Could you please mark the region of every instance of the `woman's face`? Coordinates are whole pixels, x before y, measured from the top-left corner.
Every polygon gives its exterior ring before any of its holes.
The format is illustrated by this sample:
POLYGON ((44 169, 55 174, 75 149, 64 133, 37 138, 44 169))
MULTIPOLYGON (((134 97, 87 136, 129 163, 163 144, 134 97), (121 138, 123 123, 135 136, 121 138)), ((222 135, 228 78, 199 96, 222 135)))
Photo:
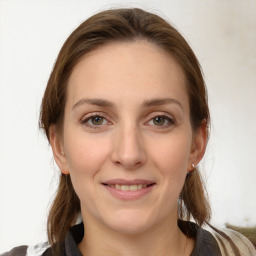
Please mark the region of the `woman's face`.
POLYGON ((143 41, 127 43, 112 43, 97 49, 85 55, 75 67, 71 75, 68 85, 62 140, 59 142, 54 131, 51 141, 57 162, 64 174, 70 173, 74 188, 81 202, 82 216, 89 223, 120 232, 135 233, 145 231, 170 221, 177 221, 177 203, 187 172, 192 170, 192 163, 196 164, 200 159, 200 149, 204 146, 202 132, 197 135, 193 134, 190 122, 189 103, 184 74, 179 65, 165 52, 153 44, 143 41))

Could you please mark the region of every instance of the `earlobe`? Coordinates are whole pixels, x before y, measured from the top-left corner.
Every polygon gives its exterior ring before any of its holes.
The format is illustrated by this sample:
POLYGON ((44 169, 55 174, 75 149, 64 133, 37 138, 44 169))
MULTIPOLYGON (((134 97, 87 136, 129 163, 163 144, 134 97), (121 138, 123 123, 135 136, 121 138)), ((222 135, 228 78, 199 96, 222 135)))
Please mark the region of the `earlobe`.
POLYGON ((199 128, 195 131, 193 139, 192 144, 191 150, 189 163, 188 168, 188 172, 193 171, 194 168, 191 166, 197 166, 203 157, 205 153, 208 137, 207 125, 206 122, 203 122, 199 128))
POLYGON ((49 131, 50 143, 55 161, 59 168, 63 174, 69 174, 68 168, 67 167, 67 162, 63 147, 63 144, 58 133, 55 125, 51 125, 49 131))

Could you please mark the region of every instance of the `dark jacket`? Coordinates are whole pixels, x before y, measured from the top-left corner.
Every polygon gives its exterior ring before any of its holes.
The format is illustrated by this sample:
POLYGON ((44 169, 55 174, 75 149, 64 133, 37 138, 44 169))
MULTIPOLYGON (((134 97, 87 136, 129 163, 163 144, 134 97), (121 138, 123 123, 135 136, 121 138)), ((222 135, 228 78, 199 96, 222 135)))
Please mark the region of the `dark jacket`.
MULTIPOLYGON (((179 220, 178 224, 183 233, 189 237, 193 237, 195 240, 195 246, 191 256, 219 256, 226 255, 230 256, 237 255, 237 249, 241 255, 250 256, 256 256, 256 252, 253 247, 251 243, 244 237, 240 234, 234 231, 228 230, 224 233, 223 231, 208 231, 200 227, 196 224, 192 222, 180 221, 179 220)), ((84 230, 83 223, 81 223, 70 228, 70 229, 64 241, 60 244, 62 256, 82 256, 82 255, 78 248, 78 244, 80 243, 84 235, 84 230)), ((1 256, 53 256, 53 248, 56 244, 52 247, 46 243, 42 243, 35 246, 22 246, 16 247, 10 251, 0 255, 1 256)))

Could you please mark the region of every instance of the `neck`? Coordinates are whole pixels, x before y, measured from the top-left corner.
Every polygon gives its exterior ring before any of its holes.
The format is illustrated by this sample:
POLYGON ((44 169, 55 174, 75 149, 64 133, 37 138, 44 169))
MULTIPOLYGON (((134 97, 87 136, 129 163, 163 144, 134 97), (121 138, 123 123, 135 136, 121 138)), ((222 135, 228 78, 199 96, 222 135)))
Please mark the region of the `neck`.
POLYGON ((84 221, 85 229, 85 235, 82 241, 79 245, 79 248, 83 255, 90 256, 96 256, 106 255, 132 256, 137 255, 143 256, 156 255, 160 256, 185 255, 190 255, 186 252, 191 250, 191 240, 186 238, 185 236, 178 227, 177 223, 177 219, 173 221, 169 219, 163 220, 162 223, 144 232, 132 234, 122 233, 109 229, 102 225, 95 225, 92 221, 87 219, 86 224, 84 221))

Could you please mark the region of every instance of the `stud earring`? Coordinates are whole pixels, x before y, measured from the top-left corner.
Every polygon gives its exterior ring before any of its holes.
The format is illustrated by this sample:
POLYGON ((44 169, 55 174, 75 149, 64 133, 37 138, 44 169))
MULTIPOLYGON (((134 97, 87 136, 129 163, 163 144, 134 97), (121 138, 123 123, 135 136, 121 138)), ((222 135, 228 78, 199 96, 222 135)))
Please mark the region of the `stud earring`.
POLYGON ((194 163, 190 164, 192 165, 193 170, 187 172, 187 174, 186 179, 191 176, 191 175, 195 170, 195 164, 194 163))

